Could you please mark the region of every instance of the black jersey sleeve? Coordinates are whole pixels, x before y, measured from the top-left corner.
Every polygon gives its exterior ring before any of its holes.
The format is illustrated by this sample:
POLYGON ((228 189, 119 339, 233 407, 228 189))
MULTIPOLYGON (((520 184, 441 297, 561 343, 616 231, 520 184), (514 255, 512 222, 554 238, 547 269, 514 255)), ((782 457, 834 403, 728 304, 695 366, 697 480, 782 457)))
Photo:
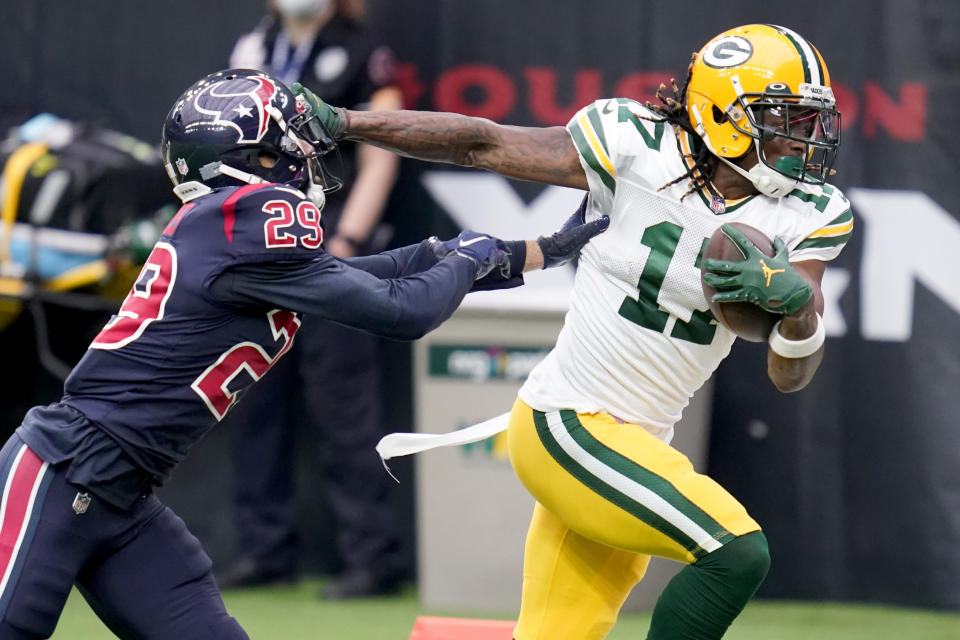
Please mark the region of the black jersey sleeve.
POLYGON ((314 260, 306 262, 280 262, 236 265, 224 272, 211 283, 210 292, 218 301, 245 307, 268 306, 306 313, 389 338, 410 340, 419 338, 438 326, 452 314, 474 282, 475 267, 469 259, 454 255, 443 259, 425 270, 396 277, 381 277, 326 254, 322 254, 314 260))

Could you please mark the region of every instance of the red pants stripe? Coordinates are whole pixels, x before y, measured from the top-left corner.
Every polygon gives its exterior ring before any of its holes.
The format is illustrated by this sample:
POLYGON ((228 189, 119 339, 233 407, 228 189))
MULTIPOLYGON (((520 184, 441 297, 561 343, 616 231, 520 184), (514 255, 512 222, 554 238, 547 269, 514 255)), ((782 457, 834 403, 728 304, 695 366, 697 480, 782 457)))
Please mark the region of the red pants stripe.
POLYGON ((30 514, 34 506, 34 501, 43 476, 49 466, 24 444, 17 453, 11 468, 4 482, 2 498, 0 505, 0 596, 4 592, 13 569, 30 521, 30 514))

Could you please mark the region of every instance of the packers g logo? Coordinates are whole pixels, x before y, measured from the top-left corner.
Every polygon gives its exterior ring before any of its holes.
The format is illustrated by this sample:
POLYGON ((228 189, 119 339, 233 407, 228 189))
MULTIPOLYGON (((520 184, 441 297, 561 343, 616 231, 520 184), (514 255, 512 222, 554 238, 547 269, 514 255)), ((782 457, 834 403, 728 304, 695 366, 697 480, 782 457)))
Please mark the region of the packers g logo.
POLYGON ((715 68, 726 68, 738 66, 746 62, 753 54, 753 46, 745 37, 730 35, 718 39, 708 44, 705 48, 702 59, 706 65, 715 68))

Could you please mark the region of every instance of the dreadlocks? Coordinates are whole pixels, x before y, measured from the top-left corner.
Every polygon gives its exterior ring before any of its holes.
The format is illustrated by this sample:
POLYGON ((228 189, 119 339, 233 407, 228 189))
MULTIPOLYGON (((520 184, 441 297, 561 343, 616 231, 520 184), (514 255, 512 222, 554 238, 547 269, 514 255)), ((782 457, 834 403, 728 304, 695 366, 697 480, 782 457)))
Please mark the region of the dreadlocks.
POLYGON ((674 77, 670 81, 673 96, 665 95, 666 86, 662 83, 655 94, 662 104, 654 104, 648 101, 644 105, 660 117, 656 120, 645 118, 657 122, 666 122, 677 127, 690 134, 693 139, 693 154, 685 154, 685 158, 692 160, 693 164, 686 172, 661 187, 659 191, 688 179, 691 181, 691 185, 681 198, 681 201, 691 194, 705 187, 714 192, 711 181, 717 166, 717 160, 702 141, 692 125, 684 101, 684 97, 689 83, 696 54, 694 53, 689 64, 685 80, 682 88, 678 86, 674 77))

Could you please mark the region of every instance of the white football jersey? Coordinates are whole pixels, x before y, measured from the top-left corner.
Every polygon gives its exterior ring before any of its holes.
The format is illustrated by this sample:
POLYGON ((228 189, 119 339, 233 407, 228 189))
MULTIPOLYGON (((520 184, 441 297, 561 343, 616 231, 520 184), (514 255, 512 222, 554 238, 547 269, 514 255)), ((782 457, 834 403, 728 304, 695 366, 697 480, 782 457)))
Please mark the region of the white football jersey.
POLYGON ((658 116, 633 100, 622 99, 599 100, 576 114, 568 125, 590 185, 587 220, 610 215, 610 229, 591 240, 581 254, 570 306, 556 346, 531 374, 518 393, 523 401, 538 411, 569 409, 582 413, 605 412, 626 421, 642 424, 653 434, 669 443, 684 406, 729 352, 736 336, 713 319, 702 291, 699 270, 702 250, 713 232, 725 222, 739 221, 760 229, 771 239, 778 236, 786 242, 792 262, 813 259, 828 261, 836 257, 851 235, 853 220, 849 202, 835 187, 797 184, 793 192, 779 200, 758 194, 735 200, 714 199, 706 189, 682 198, 691 186, 689 179, 659 190, 689 169, 692 140, 688 134, 677 135, 668 123, 650 121, 658 116))

